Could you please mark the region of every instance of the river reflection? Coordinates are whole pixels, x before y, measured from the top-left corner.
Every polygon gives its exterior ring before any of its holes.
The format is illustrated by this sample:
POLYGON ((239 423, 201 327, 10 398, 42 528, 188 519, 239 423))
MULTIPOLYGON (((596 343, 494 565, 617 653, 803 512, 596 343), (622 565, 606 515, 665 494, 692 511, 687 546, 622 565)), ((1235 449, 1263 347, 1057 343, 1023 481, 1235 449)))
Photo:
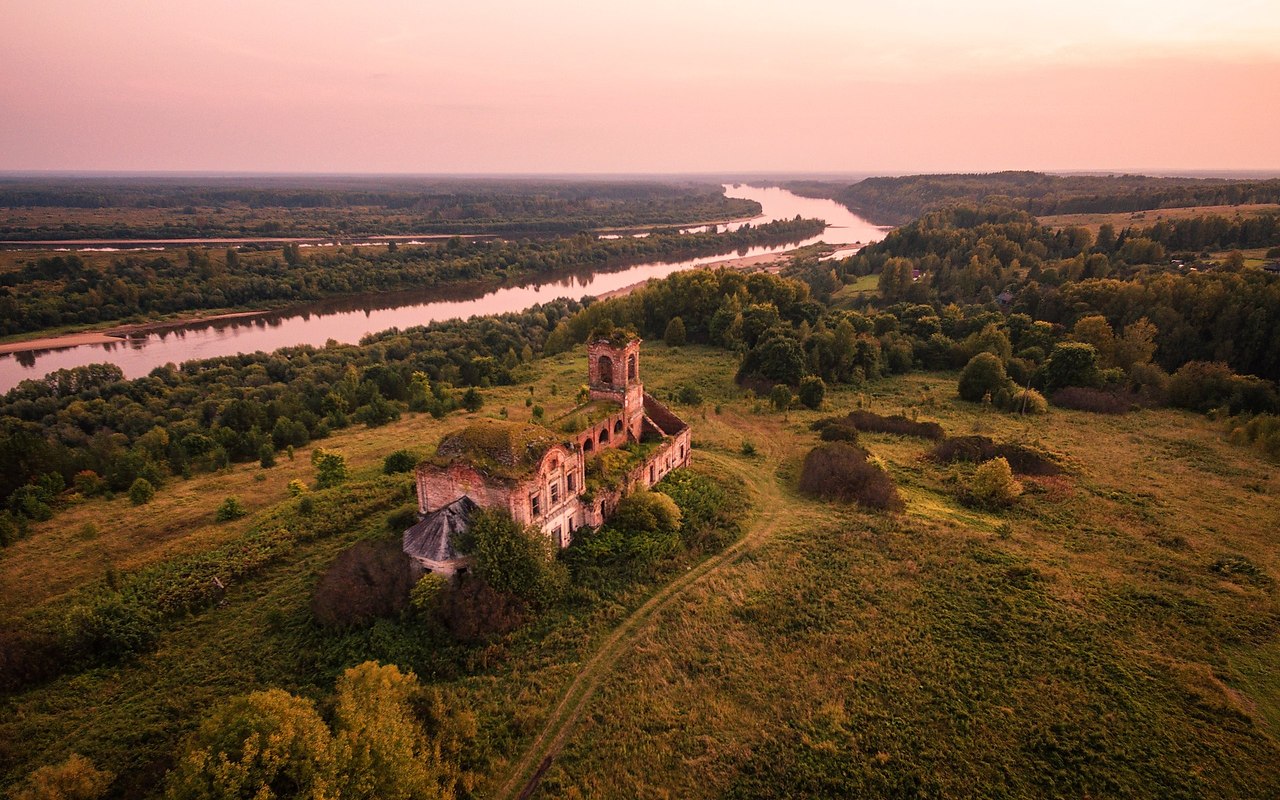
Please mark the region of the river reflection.
MULTIPOLYGON (((746 248, 717 255, 671 262, 651 262, 614 269, 568 273, 552 277, 541 276, 534 282, 490 290, 424 289, 329 300, 259 315, 185 324, 109 342, 0 355, 0 391, 6 391, 24 379, 38 377, 54 370, 99 362, 117 363, 129 378, 142 376, 164 364, 305 344, 321 346, 328 340, 355 343, 366 334, 394 327, 404 328, 448 319, 513 312, 563 297, 578 298, 605 294, 640 282, 737 256, 746 257, 789 250, 821 241, 831 244, 865 243, 881 239, 886 229, 871 224, 832 201, 804 198, 782 189, 727 185, 729 197, 744 197, 761 202, 763 213, 752 224, 799 216, 823 218, 829 226, 822 235, 784 245, 746 248)), ((746 222, 718 226, 735 230, 746 222)))

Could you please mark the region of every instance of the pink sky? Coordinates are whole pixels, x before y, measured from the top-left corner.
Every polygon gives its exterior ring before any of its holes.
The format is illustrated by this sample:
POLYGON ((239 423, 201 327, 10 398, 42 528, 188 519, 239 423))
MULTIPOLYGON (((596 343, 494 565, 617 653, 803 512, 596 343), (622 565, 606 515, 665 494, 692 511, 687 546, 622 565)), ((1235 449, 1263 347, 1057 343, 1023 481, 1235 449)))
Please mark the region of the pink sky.
POLYGON ((969 171, 1003 169, 1280 169, 1280 4, 1274 0, 1014 2, 840 2, 833 0, 614 3, 607 0, 522 2, 374 0, 364 2, 284 1, 3 0, 0 56, 0 170, 50 169, 395 172, 969 171))

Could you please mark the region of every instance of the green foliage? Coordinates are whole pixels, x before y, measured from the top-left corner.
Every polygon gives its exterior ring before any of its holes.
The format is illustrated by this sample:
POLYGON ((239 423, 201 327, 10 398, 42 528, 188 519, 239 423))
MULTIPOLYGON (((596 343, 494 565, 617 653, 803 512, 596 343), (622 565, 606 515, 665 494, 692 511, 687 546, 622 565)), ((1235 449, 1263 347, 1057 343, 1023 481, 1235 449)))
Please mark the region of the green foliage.
POLYGON ((1044 385, 1049 390, 1072 386, 1097 387, 1101 381, 1098 366, 1098 353, 1093 345, 1081 342, 1064 342, 1054 346, 1042 370, 1044 385))
POLYGON ((1168 385, 1168 398, 1172 405, 1198 411, 1208 411, 1218 407, 1226 409, 1231 413, 1273 413, 1280 410, 1280 398, 1272 385, 1255 377, 1236 375, 1227 364, 1219 362, 1193 362, 1181 366, 1170 379, 1168 385))
POLYGON ((231 798, 322 800, 340 796, 333 737, 312 703, 276 688, 233 699, 203 722, 187 742, 186 750, 166 780, 166 797, 170 800, 223 800, 231 798))
POLYGON ((229 496, 218 506, 215 517, 218 522, 225 522, 239 519, 247 515, 247 510, 243 505, 239 499, 233 496, 229 496))
POLYGON ((792 392, 788 386, 784 384, 777 384, 771 390, 769 396, 771 404, 776 411, 785 411, 790 408, 793 398, 792 392))
POLYGON ((1012 505, 1023 492, 1023 487, 1014 477, 1008 461, 1003 457, 997 457, 979 465, 968 484, 962 499, 982 507, 992 509, 1005 508, 1012 505))
POLYGON ((477 411, 483 407, 484 401, 483 396, 475 387, 471 387, 463 394, 462 404, 465 409, 471 412, 477 411))
POLYGON ((798 393, 799 401, 808 408, 816 410, 820 408, 825 397, 826 389, 826 384, 820 377, 811 375, 801 380, 798 393))
POLYGON ((113 663, 150 649, 158 635, 156 615, 149 609, 120 595, 113 594, 100 597, 71 609, 64 620, 62 635, 63 648, 71 661, 78 664, 113 663))
POLYGON ((21 787, 15 787, 9 796, 11 800, 98 800, 105 795, 115 777, 111 772, 97 769, 91 760, 73 752, 63 761, 57 764, 40 767, 29 775, 21 787))
POLYGON ((671 319, 666 328, 663 337, 665 344, 669 347, 679 347, 685 345, 687 336, 685 325, 682 317, 676 316, 671 319))
POLYGON ((608 523, 628 534, 640 534, 660 532, 678 533, 681 525, 681 511, 674 501, 667 495, 656 491, 636 491, 626 496, 618 505, 608 523))
POLYGON ((757 449, 753 442, 747 439, 744 439, 741 444, 740 451, 742 455, 750 457, 756 455, 757 449))
POLYGON ((308 491, 306 484, 299 479, 293 479, 289 481, 288 488, 290 496, 295 497, 300 497, 308 491))
POLYGON ((412 471, 416 466, 418 459, 414 452, 405 449, 401 449, 393 452, 385 457, 383 464, 383 473, 388 475, 412 471))
POLYGON ((148 503, 154 496, 156 491, 151 482, 144 478, 138 477, 129 488, 128 495, 131 502, 135 505, 142 505, 148 503))
POLYGON ((563 592, 565 579, 563 568, 554 561, 553 545, 548 537, 535 527, 522 527, 500 510, 484 509, 473 515, 471 528, 461 545, 462 551, 475 556, 475 574, 494 590, 545 606, 555 603, 563 592))
POLYGON ((259 454, 260 466, 265 469, 274 467, 275 463, 275 448, 269 443, 263 443, 259 450, 259 454))
POLYGON ((958 393, 961 399, 973 402, 980 402, 987 396, 993 396, 1007 388, 1010 383, 1001 360, 996 355, 983 351, 972 358, 961 373, 958 384, 958 393))
POLYGON ((427 572, 420 577, 414 585, 410 592, 409 605, 419 616, 425 619, 431 619, 437 612, 443 594, 448 590, 449 579, 443 575, 432 572, 427 572))
POLYGON ((312 463, 316 470, 316 488, 325 489, 340 485, 348 479, 348 473, 345 458, 340 454, 317 448, 312 453, 312 463))

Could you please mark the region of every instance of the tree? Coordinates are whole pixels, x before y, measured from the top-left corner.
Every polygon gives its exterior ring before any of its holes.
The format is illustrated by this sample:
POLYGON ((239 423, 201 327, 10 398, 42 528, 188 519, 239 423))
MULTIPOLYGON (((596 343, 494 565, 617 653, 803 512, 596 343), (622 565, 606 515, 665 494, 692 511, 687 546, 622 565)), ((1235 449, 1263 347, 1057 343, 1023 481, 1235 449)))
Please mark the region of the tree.
POLYGON ((1158 333, 1158 328, 1144 317, 1125 327, 1121 336, 1116 340, 1112 358, 1114 365, 1127 371, 1138 365, 1146 364, 1150 362, 1156 350, 1155 337, 1158 333))
POLYGON ((470 387, 464 394, 462 402, 463 407, 472 412, 478 411, 483 405, 483 395, 474 387, 470 387))
POLYGON ((776 411, 785 411, 790 407, 793 397, 790 388, 784 384, 777 384, 772 389, 770 393, 770 401, 776 411))
POLYGON ((669 347, 678 347, 683 346, 686 342, 686 330, 685 325, 681 317, 677 316, 671 319, 666 328, 664 335, 664 342, 669 347))
POLYGON ((417 463, 417 458, 413 452, 405 449, 401 449, 394 452, 385 457, 383 467, 384 474, 394 474, 404 472, 408 472, 414 469, 417 463))
POLYGON ((10 794, 11 800, 96 800, 103 796, 115 777, 113 773, 96 769, 90 760, 73 752, 68 758, 58 764, 41 767, 30 774, 24 786, 10 794))
POLYGON ((1009 385, 1009 381, 1003 363, 995 354, 984 352, 973 357, 964 368, 958 381, 958 393, 960 398, 972 402, 980 402, 988 394, 993 397, 1009 385))
POLYGON ((1092 315, 1079 318, 1073 327, 1072 335, 1077 341, 1092 345, 1096 350, 1102 366, 1110 367, 1114 365, 1115 345, 1115 338, 1111 327, 1106 318, 1100 315, 1092 315))
POLYGON ((333 487, 345 482, 348 476, 345 458, 340 454, 318 448, 312 452, 312 462, 316 469, 316 488, 321 489, 333 487))
POLYGON ((414 673, 402 673, 396 666, 367 662, 346 670, 337 682, 334 715, 335 749, 343 800, 411 800, 453 797, 459 785, 467 780, 458 765, 460 745, 473 734, 475 726, 469 715, 440 714, 445 710, 437 691, 426 697, 414 673), (424 700, 434 701, 432 710, 439 718, 437 728, 430 737, 415 716, 415 707, 424 700))
POLYGON ((823 380, 817 376, 806 376, 800 383, 798 395, 800 400, 807 408, 816 409, 820 408, 825 396, 826 386, 823 380))
POLYGON ((275 466, 275 449, 271 443, 263 443, 259 449, 259 456, 260 466, 265 469, 275 466))
POLYGON ((474 555, 476 560, 475 573, 493 589, 528 601, 546 604, 556 600, 563 589, 563 568, 554 561, 553 546, 549 538, 537 527, 521 527, 507 514, 497 509, 478 510, 473 517, 471 527, 461 543, 463 551, 474 555))
POLYGON ((187 742, 187 751, 167 778, 166 793, 168 800, 221 800, 236 797, 270 800, 292 798, 323 800, 339 795, 332 735, 312 703, 276 688, 233 699, 201 724, 187 742))
POLYGON ((1045 388, 1049 390, 1070 386, 1097 386, 1100 381, 1100 377, 1097 363, 1097 352, 1093 345, 1081 342, 1066 342, 1055 345, 1043 369, 1045 388))
POLYGON ((146 479, 139 477, 133 482, 128 491, 128 495, 131 501, 135 505, 140 505, 148 503, 154 496, 156 491, 152 483, 146 479))

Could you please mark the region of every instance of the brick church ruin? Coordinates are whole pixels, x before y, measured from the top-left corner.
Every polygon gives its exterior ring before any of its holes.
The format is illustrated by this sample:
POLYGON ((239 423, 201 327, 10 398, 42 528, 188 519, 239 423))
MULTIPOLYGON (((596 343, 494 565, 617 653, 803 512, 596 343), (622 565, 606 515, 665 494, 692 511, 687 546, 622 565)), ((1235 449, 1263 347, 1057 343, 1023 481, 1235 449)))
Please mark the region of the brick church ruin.
POLYGON ((688 464, 691 440, 689 426, 647 393, 639 379, 640 339, 629 335, 596 336, 588 343, 589 401, 545 425, 490 419, 476 421, 440 440, 436 455, 417 465, 416 488, 421 520, 404 533, 403 550, 425 569, 449 575, 466 567, 469 558, 454 547, 458 536, 468 528, 471 513, 478 508, 505 509, 518 524, 538 526, 559 548, 567 547, 576 528, 603 524, 628 492, 653 486, 670 471, 688 464))

